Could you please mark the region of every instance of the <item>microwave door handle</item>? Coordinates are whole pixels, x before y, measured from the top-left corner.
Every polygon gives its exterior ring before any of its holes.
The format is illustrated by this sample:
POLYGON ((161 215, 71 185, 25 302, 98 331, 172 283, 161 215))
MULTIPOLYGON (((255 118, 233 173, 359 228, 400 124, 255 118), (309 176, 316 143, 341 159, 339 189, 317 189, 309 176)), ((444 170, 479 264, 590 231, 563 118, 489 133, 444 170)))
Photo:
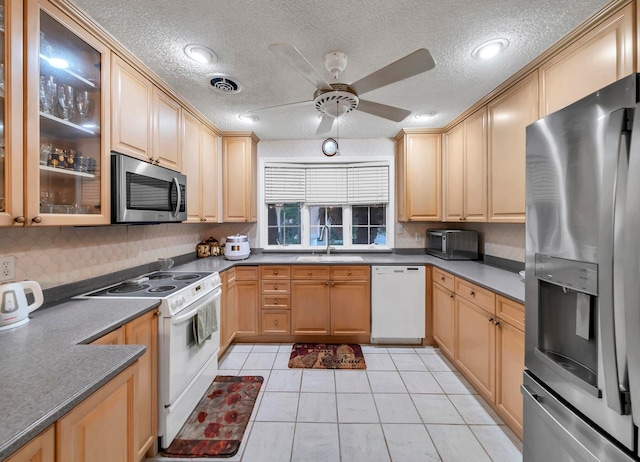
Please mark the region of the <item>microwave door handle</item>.
POLYGON ((182 195, 180 185, 178 180, 177 177, 173 177, 173 182, 176 188, 177 194, 177 199, 175 208, 172 213, 174 217, 178 215, 182 198, 182 195))
POLYGON ((633 420, 636 425, 640 425, 640 335, 640 287, 638 275, 640 274, 640 209, 636 200, 640 195, 640 104, 636 105, 630 148, 627 190, 626 196, 628 200, 626 204, 625 229, 625 244, 624 273, 625 295, 625 321, 628 358, 627 357, 629 388, 633 420))
POLYGON ((601 334, 599 340, 601 344, 604 384, 607 406, 619 414, 624 414, 621 397, 618 376, 618 364, 616 356, 616 348, 614 282, 614 248, 622 244, 616 241, 616 236, 614 232, 616 216, 616 187, 621 150, 625 149, 624 156, 628 155, 626 151, 628 133, 627 128, 628 120, 627 109, 623 108, 613 112, 609 116, 609 120, 604 143, 604 148, 600 202, 600 217, 598 255, 598 274, 599 284, 598 299, 601 334))

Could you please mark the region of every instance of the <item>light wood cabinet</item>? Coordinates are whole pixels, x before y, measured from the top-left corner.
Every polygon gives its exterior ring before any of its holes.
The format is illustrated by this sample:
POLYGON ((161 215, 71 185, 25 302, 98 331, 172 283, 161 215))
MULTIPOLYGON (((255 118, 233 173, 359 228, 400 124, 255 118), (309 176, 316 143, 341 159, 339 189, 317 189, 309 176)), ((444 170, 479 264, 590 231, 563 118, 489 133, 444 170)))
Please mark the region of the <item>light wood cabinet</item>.
POLYGON ((244 266, 235 268, 236 274, 235 290, 236 302, 236 337, 244 336, 257 335, 261 332, 259 327, 260 315, 259 305, 260 297, 260 292, 258 276, 258 267, 244 266))
POLYGON ((221 273, 222 294, 221 297, 221 346, 220 353, 221 355, 232 342, 236 335, 236 284, 235 267, 221 273))
POLYGON ((111 133, 111 149, 124 154, 141 159, 147 160, 151 157, 152 141, 152 108, 153 86, 150 81, 116 54, 112 54, 111 121, 112 128, 111 133))
POLYGON ((593 29, 539 67, 540 109, 541 117, 556 111, 634 72, 634 34, 634 4, 630 4, 601 22, 593 29))
POLYGON ((371 323, 371 305, 370 296, 371 292, 369 280, 351 281, 332 280, 331 285, 331 297, 330 301, 331 307, 331 335, 369 335, 371 323))
POLYGON ((261 283, 261 334, 279 334, 286 335, 290 334, 291 317, 290 310, 290 298, 291 294, 290 277, 291 273, 289 265, 266 265, 260 267, 261 283))
POLYGON ((222 175, 223 195, 223 222, 257 222, 257 144, 259 140, 254 134, 245 134, 241 136, 229 136, 223 135, 222 142, 222 165, 223 171, 222 175))
POLYGON ((90 343, 96 345, 121 345, 125 344, 125 327, 123 326, 119 328, 106 334, 90 343))
POLYGON ((7 462, 55 462, 55 431, 53 425, 46 430, 34 438, 28 443, 7 459, 7 462))
POLYGON ((68 462, 92 462, 98 460, 105 462, 129 462, 134 461, 133 439, 134 432, 134 423, 132 417, 137 363, 136 362, 97 391, 56 422, 56 460, 68 462))
POLYGON ((181 126, 181 108, 178 103, 156 87, 154 87, 152 93, 153 97, 152 104, 153 119, 152 132, 152 155, 154 163, 173 170, 181 171, 182 165, 181 136, 180 128, 181 126))
POLYGON ((286 335, 290 334, 290 310, 278 310, 271 309, 267 310, 262 310, 262 334, 279 334, 286 335))
POLYGON ((436 282, 435 274, 434 273, 433 294, 433 337, 440 347, 450 358, 454 358, 455 350, 454 331, 455 333, 454 324, 455 300, 454 293, 436 282))
POLYGON ((444 151, 443 155, 444 171, 444 221, 464 221, 483 222, 487 220, 487 115, 486 108, 482 108, 449 131, 444 134, 444 151))
POLYGON ((329 335, 331 327, 331 303, 330 280, 311 279, 305 280, 291 280, 291 330, 292 334, 297 335, 303 334, 310 335, 329 335))
POLYGON ((137 360, 137 371, 135 375, 133 395, 133 420, 134 424, 133 443, 134 457, 137 462, 144 459, 146 455, 154 456, 157 451, 157 417, 158 395, 157 391, 158 377, 157 373, 158 357, 158 324, 157 311, 153 310, 139 317, 125 325, 125 343, 132 345, 142 345, 146 346, 146 352, 137 360))
POLYGON ((525 348, 523 331, 498 318, 496 346, 496 398, 495 403, 502 418, 520 438, 522 438, 523 412, 523 402, 520 388, 523 379, 524 363, 524 354, 525 348))
POLYGON ((218 218, 218 136, 192 114, 183 109, 182 114, 182 148, 184 160, 182 170, 187 176, 187 222, 217 222, 218 218))
POLYGON ((496 330, 493 315, 471 302, 462 297, 455 296, 455 339, 454 356, 456 365, 467 377, 477 390, 491 402, 495 401, 495 354, 496 330))
POLYGON ((404 130, 396 138, 396 196, 397 216, 399 221, 440 221, 442 217, 441 184, 442 171, 441 166, 441 134, 412 132, 404 130))
POLYGON ((525 217, 525 186, 526 126, 538 120, 538 72, 534 71, 488 104, 489 134, 488 164, 489 174, 488 204, 489 222, 524 223, 525 217))

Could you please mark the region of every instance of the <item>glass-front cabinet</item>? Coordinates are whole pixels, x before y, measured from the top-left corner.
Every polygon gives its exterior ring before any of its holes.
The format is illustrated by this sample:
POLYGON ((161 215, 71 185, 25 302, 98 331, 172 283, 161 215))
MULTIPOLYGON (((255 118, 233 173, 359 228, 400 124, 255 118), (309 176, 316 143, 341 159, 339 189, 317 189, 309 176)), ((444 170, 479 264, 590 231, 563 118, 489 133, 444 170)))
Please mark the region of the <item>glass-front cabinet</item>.
POLYGON ((107 224, 110 219, 107 191, 110 170, 106 148, 106 127, 108 103, 104 90, 109 86, 109 49, 61 11, 45 1, 27 2, 27 28, 26 121, 25 194, 26 210, 25 219, 27 225, 62 225, 107 224))

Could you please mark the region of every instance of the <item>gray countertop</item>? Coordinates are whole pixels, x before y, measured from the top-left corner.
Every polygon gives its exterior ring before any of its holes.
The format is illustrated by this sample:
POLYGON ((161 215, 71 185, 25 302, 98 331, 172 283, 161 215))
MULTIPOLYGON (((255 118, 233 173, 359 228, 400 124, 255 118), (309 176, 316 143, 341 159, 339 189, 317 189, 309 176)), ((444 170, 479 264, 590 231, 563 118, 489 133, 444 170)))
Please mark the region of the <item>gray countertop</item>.
MULTIPOLYGON (((407 265, 432 265, 477 284, 516 301, 524 303, 524 282, 517 273, 508 271, 475 261, 448 261, 430 255, 422 254, 368 253, 357 254, 363 258, 363 262, 337 263, 330 263, 324 262, 320 264, 407 265)), ((259 253, 244 260, 230 261, 221 256, 203 258, 175 267, 174 270, 183 271, 223 271, 237 265, 255 265, 278 264, 284 265, 297 264, 311 264, 307 262, 297 262, 296 257, 300 254, 282 253, 259 253)))
POLYGON ((5 459, 130 365, 145 352, 145 347, 138 345, 104 346, 87 344, 157 306, 160 300, 154 299, 124 300, 93 300, 72 300, 59 305, 33 312, 31 321, 22 326, 0 332, 0 392, 0 462, 5 459))
MULTIPOLYGON (((144 346, 129 345, 115 346, 86 345, 91 342, 157 306, 158 299, 84 299, 69 301, 35 311, 30 322, 23 326, 0 332, 0 349, 3 353, 0 363, 0 462, 6 458, 61 417, 135 361, 145 350, 144 346)), ((433 265, 519 302, 524 303, 524 284, 518 274, 474 261, 447 261, 424 254, 362 253, 363 261, 352 263, 319 263, 324 264, 406 265, 433 265)), ((297 253, 260 253, 240 261, 229 261, 221 257, 202 258, 174 267, 178 271, 224 271, 234 266, 276 264, 311 264, 296 261, 297 253)))

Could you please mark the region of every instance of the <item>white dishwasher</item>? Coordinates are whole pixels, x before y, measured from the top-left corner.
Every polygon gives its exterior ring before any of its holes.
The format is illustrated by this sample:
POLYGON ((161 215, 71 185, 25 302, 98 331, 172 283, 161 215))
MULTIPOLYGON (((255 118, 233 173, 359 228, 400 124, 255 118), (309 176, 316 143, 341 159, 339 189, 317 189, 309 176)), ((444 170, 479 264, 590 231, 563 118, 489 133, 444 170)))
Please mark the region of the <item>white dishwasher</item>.
POLYGON ((420 343, 425 336, 426 287, 425 266, 372 266, 371 294, 372 310, 371 343, 420 343))

